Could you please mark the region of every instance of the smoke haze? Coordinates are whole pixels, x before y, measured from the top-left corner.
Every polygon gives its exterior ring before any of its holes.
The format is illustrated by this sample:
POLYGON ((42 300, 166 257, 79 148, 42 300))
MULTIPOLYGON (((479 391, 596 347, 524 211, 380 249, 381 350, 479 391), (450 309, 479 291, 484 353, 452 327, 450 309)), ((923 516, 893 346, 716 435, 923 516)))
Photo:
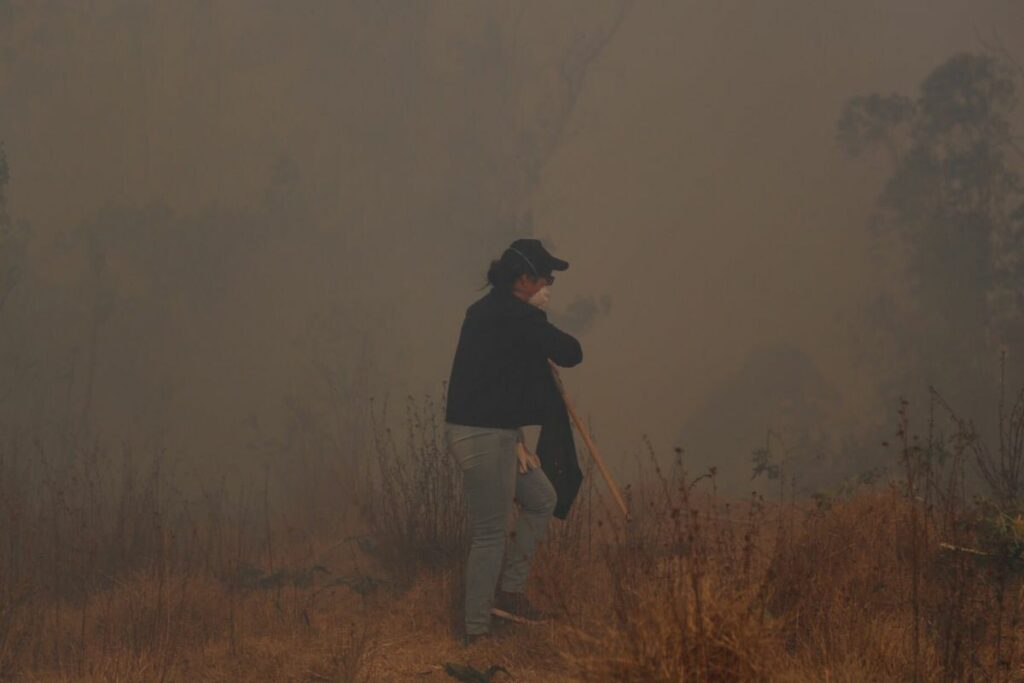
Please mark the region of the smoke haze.
MULTIPOLYGON (((887 170, 882 158, 849 159, 836 144, 836 120, 847 98, 867 92, 914 94, 923 77, 951 55, 996 39, 1021 57, 1024 5, 1009 0, 868 2, 443 2, 0 2, 0 135, 9 163, 8 212, 28 233, 25 274, 0 314, 4 419, 26 430, 91 431, 114 442, 123 438, 208 460, 245 462, 253 440, 287 433, 326 389, 351 397, 441 394, 465 308, 481 295, 487 265, 514 238, 531 234, 571 265, 552 288, 551 319, 581 337, 585 362, 562 377, 618 471, 646 433, 662 453, 679 444, 698 462, 744 473, 767 428, 809 435, 834 454, 844 434, 875 430, 896 411, 884 389, 884 350, 862 332, 872 297, 902 284, 872 249, 866 227, 887 170)), ((942 370, 920 382, 942 385, 942 370)))

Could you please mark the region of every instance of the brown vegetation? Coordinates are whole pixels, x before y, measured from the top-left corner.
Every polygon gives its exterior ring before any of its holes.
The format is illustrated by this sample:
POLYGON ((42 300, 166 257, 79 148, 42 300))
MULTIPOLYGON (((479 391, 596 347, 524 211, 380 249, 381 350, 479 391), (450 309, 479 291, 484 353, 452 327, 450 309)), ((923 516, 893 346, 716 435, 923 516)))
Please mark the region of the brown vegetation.
POLYGON ((171 484, 164 455, 146 459, 125 448, 116 458, 96 447, 69 449, 58 462, 40 445, 11 440, 0 453, 0 679, 43 681, 336 681, 450 680, 443 664, 502 665, 521 681, 905 681, 1018 680, 1022 674, 1020 557, 1024 544, 1024 519, 1017 504, 1024 403, 1001 417, 1001 446, 989 451, 936 394, 926 436, 911 435, 907 405, 902 406, 894 458, 901 474, 886 483, 864 485, 838 499, 794 499, 781 479, 776 499, 725 500, 715 492, 715 473, 687 474, 681 449, 667 473, 648 447, 643 480, 626 487, 635 519, 627 525, 602 496, 592 472, 569 520, 552 523, 551 536, 539 553, 532 586, 538 601, 558 611, 560 619, 542 627, 502 629, 495 640, 462 650, 457 641, 465 535, 457 469, 445 455, 436 404, 410 400, 402 439, 374 416, 375 452, 333 497, 310 481, 306 499, 275 499, 269 473, 255 493, 238 492, 223 482, 186 494, 171 484), (349 528, 295 528, 292 519, 361 519, 349 528), (991 496, 968 496, 971 463, 978 463, 991 496), (934 410, 946 410, 952 428, 948 437, 935 425, 934 410))

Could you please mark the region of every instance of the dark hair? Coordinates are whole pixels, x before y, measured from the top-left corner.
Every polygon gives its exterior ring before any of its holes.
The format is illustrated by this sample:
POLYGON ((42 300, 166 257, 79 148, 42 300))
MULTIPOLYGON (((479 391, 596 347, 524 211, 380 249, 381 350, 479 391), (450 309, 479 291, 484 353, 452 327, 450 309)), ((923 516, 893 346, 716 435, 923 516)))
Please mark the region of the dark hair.
POLYGON ((521 275, 525 274, 533 276, 532 271, 527 263, 520 257, 510 250, 506 250, 499 259, 492 260, 486 276, 487 282, 480 289, 489 285, 493 288, 511 288, 521 275))

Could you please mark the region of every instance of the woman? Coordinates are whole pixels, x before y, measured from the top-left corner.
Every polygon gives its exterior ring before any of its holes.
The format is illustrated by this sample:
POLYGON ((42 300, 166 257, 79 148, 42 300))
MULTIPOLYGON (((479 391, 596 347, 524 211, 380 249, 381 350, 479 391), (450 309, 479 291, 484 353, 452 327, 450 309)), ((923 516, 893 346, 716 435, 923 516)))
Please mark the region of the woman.
POLYGON ((487 278, 492 290, 469 307, 463 320, 448 387, 445 432, 448 447, 462 468, 472 541, 466 571, 465 645, 489 633, 491 614, 519 621, 537 621, 546 617, 526 600, 525 585, 534 551, 543 537, 559 497, 542 468, 519 467, 517 451, 523 440, 521 426, 542 424, 563 407, 554 403, 562 400, 554 387, 548 360, 564 367, 573 367, 583 360, 580 342, 550 323, 541 307, 554 280, 553 271, 567 271, 569 263, 551 255, 537 239, 517 239, 490 267, 487 278), (512 535, 504 568, 502 563, 514 499, 522 508, 512 535))

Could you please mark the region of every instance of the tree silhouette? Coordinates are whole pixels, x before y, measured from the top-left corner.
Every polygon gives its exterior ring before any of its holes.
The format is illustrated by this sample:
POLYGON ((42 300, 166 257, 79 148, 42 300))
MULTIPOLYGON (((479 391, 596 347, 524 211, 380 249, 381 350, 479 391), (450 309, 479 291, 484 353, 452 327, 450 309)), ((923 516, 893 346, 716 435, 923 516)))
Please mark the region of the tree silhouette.
POLYGON ((885 322, 895 338, 907 374, 957 368, 943 378, 959 387, 971 384, 970 376, 987 375, 996 347, 1019 345, 1024 339, 1024 240, 1024 187, 1013 165, 1018 153, 1010 120, 1017 102, 1016 89, 1018 76, 1010 63, 989 54, 962 54, 953 56, 933 70, 921 83, 917 97, 872 94, 849 99, 838 121, 838 141, 852 157, 878 149, 886 154, 892 170, 880 193, 871 227, 877 245, 886 244, 886 253, 895 255, 907 278, 906 292, 890 292, 888 302, 876 302, 876 309, 890 310, 885 322))

